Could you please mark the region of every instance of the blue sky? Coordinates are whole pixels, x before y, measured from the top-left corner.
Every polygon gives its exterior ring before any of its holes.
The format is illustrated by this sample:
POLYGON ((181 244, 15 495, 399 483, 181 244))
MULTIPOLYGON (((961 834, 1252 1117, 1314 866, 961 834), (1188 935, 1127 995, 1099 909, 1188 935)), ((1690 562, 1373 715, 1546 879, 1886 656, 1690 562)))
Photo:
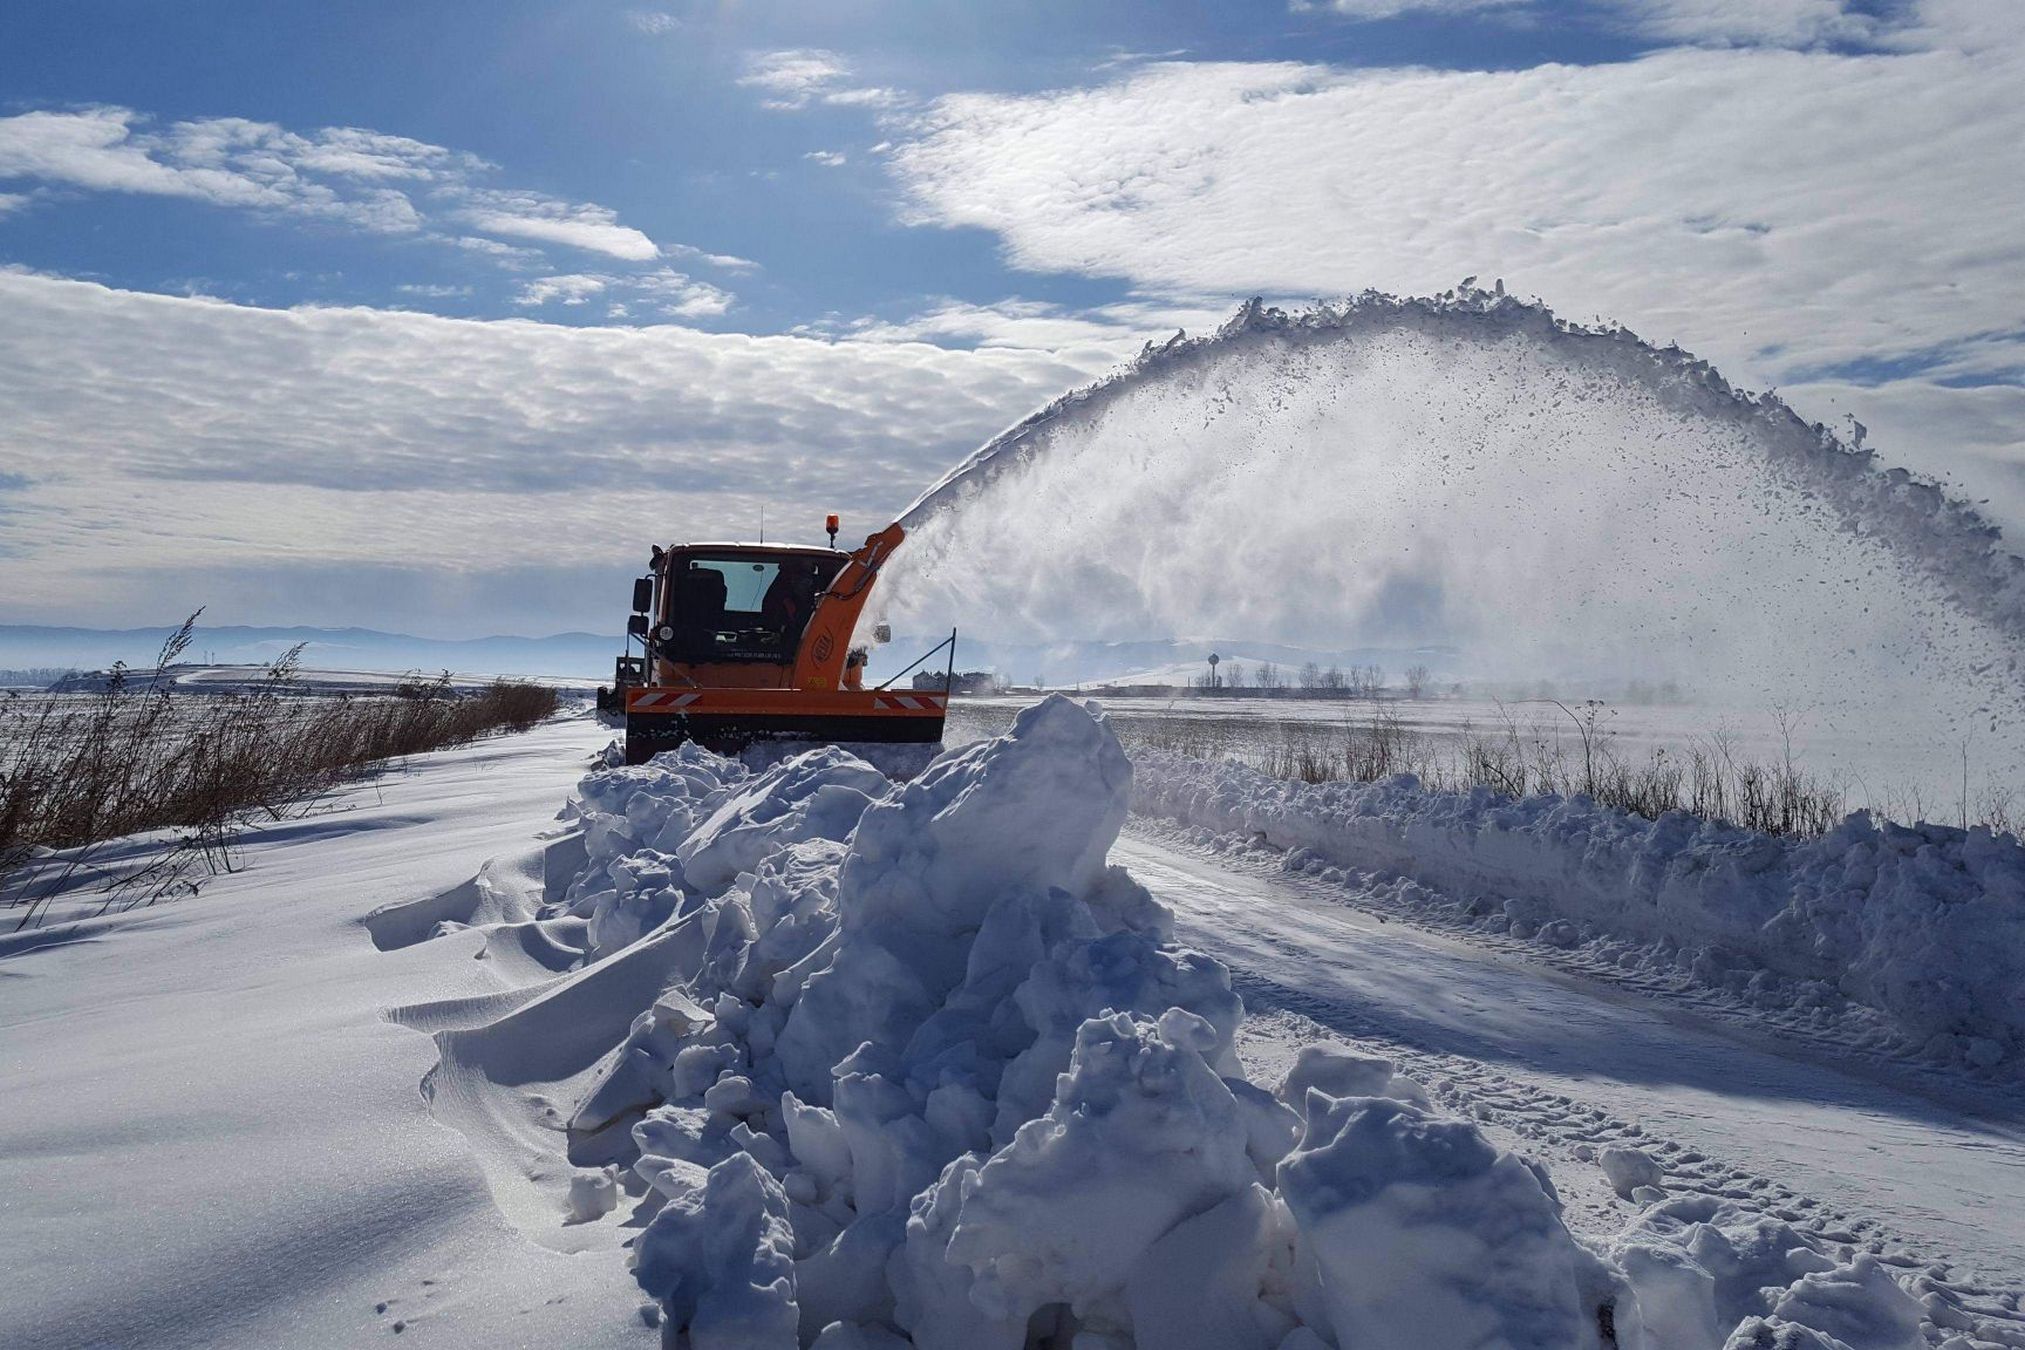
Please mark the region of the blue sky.
MULTIPOLYGON (((936 295, 990 302, 1008 294, 1075 305, 1117 298, 1129 287, 1067 273, 1014 273, 1000 262, 997 241, 985 231, 909 228, 897 222, 874 145, 892 140, 881 114, 957 90, 1028 91, 1091 82, 1135 57, 1171 52, 1190 60, 1323 61, 1349 66, 1420 64, 1485 68, 1620 59, 1650 45, 1580 12, 1522 25, 1412 12, 1372 23, 1272 4, 1111 5, 942 3, 653 6, 531 3, 267 7, 90 3, 13 7, 1 22, 0 85, 9 112, 107 106, 134 110, 138 129, 229 116, 290 128, 359 127, 410 138, 487 160, 477 181, 605 207, 650 238, 760 263, 733 270, 692 261, 690 275, 738 294, 737 314, 684 316, 710 327, 777 332, 832 315, 901 315, 936 295), (800 106, 764 83, 767 52, 825 53, 850 69, 800 106), (891 101, 829 101, 851 89, 888 92, 891 101)), ((57 192, 3 227, 8 261, 139 290, 195 290, 260 306, 317 303, 402 305, 462 316, 501 316, 536 309, 559 323, 607 323, 606 304, 516 305, 528 278, 493 259, 410 233, 388 235, 224 211, 199 200, 57 192)), ((579 251, 574 260, 609 271, 609 256, 579 251)))
POLYGON ((1429 293, 1471 274, 1695 348, 1747 386, 1777 386, 1811 418, 1860 417, 1896 461, 1945 478, 2015 531, 2025 523, 2025 108, 2025 23, 2010 0, 1351 0, 1226 4, 106 4, 83 2, 0 10, 0 623, 142 624, 208 603, 221 621, 361 623, 451 635, 611 626, 589 592, 617 594, 643 541, 838 510, 873 525, 994 431, 1179 327, 1200 331, 1253 293, 1288 302, 1377 288, 1429 293))

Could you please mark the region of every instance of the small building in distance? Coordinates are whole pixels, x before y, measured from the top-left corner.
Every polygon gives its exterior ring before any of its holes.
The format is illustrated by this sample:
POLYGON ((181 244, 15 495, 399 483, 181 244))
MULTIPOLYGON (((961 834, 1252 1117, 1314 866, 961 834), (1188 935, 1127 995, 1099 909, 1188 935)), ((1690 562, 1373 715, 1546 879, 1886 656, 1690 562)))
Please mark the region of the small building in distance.
MULTIPOLYGON (((965 696, 991 695, 1003 692, 1005 687, 1003 682, 995 672, 987 671, 956 672, 950 681, 950 693, 965 696)), ((943 672, 922 671, 912 677, 912 688, 918 691, 940 691, 944 688, 945 676, 943 672)))

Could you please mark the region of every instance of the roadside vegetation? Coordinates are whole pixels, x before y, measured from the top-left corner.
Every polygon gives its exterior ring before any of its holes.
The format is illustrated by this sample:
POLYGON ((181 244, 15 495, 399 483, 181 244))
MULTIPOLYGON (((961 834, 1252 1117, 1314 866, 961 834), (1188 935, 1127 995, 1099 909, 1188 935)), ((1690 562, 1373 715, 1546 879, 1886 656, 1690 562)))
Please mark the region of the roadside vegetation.
MULTIPOLYGON (((1388 704, 1338 722, 1284 726, 1278 742, 1229 734, 1215 723, 1120 723, 1126 745, 1202 758, 1235 759, 1275 776, 1306 782, 1372 782, 1410 773, 1429 789, 1458 792, 1483 787, 1508 796, 1579 795, 1651 820, 1673 810, 1779 836, 1817 837, 1836 827, 1850 811, 1845 785, 1804 769, 1794 758, 1789 735, 1779 756, 1770 763, 1748 758, 1720 731, 1673 749, 1658 747, 1642 758, 1621 755, 1614 745, 1605 704, 1592 700, 1571 705, 1555 702, 1557 720, 1522 719, 1507 711, 1497 725, 1436 734, 1416 731, 1388 704)), ((1960 801, 1930 803, 1916 796, 1871 803, 1874 815, 1909 823, 1929 820, 2014 834, 2021 825, 2010 794, 1991 790, 1972 798, 1965 774, 1960 801)))
POLYGON ((547 687, 502 681, 472 692, 453 688, 448 677, 406 680, 385 696, 311 695, 297 688, 300 647, 278 659, 251 689, 234 693, 174 693, 168 672, 190 643, 195 615, 164 645, 153 672, 132 672, 116 665, 96 692, 68 695, 0 694, 0 906, 18 930, 38 923, 54 899, 88 886, 108 911, 192 891, 201 876, 233 869, 233 841, 251 822, 297 817, 315 809, 328 794, 388 760, 465 743, 489 733, 530 729, 557 711, 558 695, 547 687), (149 831, 168 832, 136 847, 113 847, 113 841, 149 831))

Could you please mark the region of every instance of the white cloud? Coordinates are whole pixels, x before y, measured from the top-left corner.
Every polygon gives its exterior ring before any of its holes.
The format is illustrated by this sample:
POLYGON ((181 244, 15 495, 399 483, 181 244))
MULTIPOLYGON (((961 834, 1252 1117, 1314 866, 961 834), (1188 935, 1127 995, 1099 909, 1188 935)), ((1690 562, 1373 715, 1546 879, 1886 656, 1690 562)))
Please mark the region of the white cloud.
POLYGON ((470 295, 473 291, 470 286, 463 285, 424 283, 402 283, 394 288, 397 293, 424 298, 450 298, 470 295))
MULTIPOLYGON (((1473 273, 1546 298, 1571 317, 1609 316, 1711 355, 1734 377, 1761 384, 1859 359, 1887 358, 2011 332, 2025 303, 2025 106, 2005 92, 2025 85, 2017 47, 1974 52, 1940 50, 1857 57, 1769 50, 1674 50, 1624 64, 1499 72, 1351 71, 1297 64, 1165 64, 1098 88, 1026 96, 964 95, 941 99, 888 161, 911 198, 913 222, 994 230, 1017 267, 1122 277, 1153 293, 1331 295, 1363 288, 1436 292, 1473 273)), ((2012 370, 2025 364, 2014 338, 2006 346, 2012 370)))
POLYGON ((849 68, 838 54, 815 49, 793 49, 753 54, 748 58, 746 73, 737 80, 738 85, 758 89, 773 95, 786 107, 800 107, 826 89, 834 86, 849 74, 849 68))
POLYGON ((564 245, 631 261, 650 261, 661 255, 658 246, 641 231, 619 224, 615 213, 606 208, 589 204, 573 205, 527 193, 477 192, 463 218, 473 227, 486 233, 564 245))
MULTIPOLYGON (((195 198, 223 205, 288 207, 294 203, 289 194, 274 184, 215 164, 175 162, 176 156, 155 157, 156 145, 136 139, 131 128, 138 115, 125 108, 96 108, 70 113, 36 111, 0 120, 0 178, 30 178, 94 190, 127 192, 195 198)), ((193 140, 193 148, 201 149, 201 140, 193 140)))
POLYGON ((528 308, 549 304, 580 305, 608 293, 627 298, 614 300, 607 317, 626 317, 634 304, 643 305, 669 318, 697 318, 718 316, 729 310, 736 297, 723 290, 666 267, 649 272, 624 275, 597 273, 559 274, 530 280, 521 287, 514 303, 528 308))
POLYGON ((1908 49, 1946 47, 1969 51, 1984 51, 1996 48, 2016 47, 2020 39, 2019 12, 2015 0, 1914 0, 1912 11, 1904 20, 1904 25, 1894 36, 1895 44, 1908 49))
POLYGON ((1952 9, 1980 9, 1986 17, 2007 0, 1928 0, 1908 15, 1898 5, 1884 11, 1852 0, 1587 0, 1587 10, 1552 6, 1545 0, 1288 0, 1295 13, 1330 12, 1355 22, 1394 19, 1405 15, 1476 16, 1538 24, 1589 21, 1661 43, 1810 47, 1824 44, 1887 45, 1921 41, 1919 11, 1929 11, 1945 22, 1953 22, 1952 9))
MULTIPOLYGON (((1187 56, 1190 52, 1185 48, 1173 48, 1160 51, 1141 51, 1121 49, 1114 49, 1111 55, 1092 64, 1091 69, 1098 72, 1114 71, 1155 61, 1165 61, 1178 59, 1187 56)), ((1298 11, 1305 7, 1296 2, 1291 7, 1298 11)))
POLYGON ((1871 43, 1881 40, 1897 25, 1891 20, 1859 9, 1845 0, 1603 0, 1607 12, 1642 35, 1670 42, 1806 47, 1822 43, 1871 43))
POLYGON ((837 151, 818 150, 805 153, 803 157, 825 167, 840 167, 848 162, 848 157, 845 153, 837 151))
MULTIPOLYGON (((1008 423, 1103 367, 1033 350, 950 351, 932 346, 706 333, 680 326, 566 328, 524 320, 486 322, 366 309, 273 310, 112 290, 86 283, 0 272, 0 455, 29 485, 11 494, 0 537, 9 572, 0 621, 128 622, 156 619, 185 600, 270 594, 262 620, 317 615, 327 586, 331 604, 358 604, 360 568, 417 567, 446 587, 461 577, 564 575, 572 568, 633 566, 648 542, 683 533, 739 533, 764 501, 770 520, 819 521, 824 510, 845 511, 849 530, 880 526, 945 468, 1008 423)), ((527 609, 509 593, 498 609, 462 618, 481 631, 610 627, 618 595, 578 595, 574 608, 527 609)))
POLYGON ((906 101, 906 96, 898 90, 888 87, 855 87, 830 90, 822 95, 822 102, 835 106, 862 107, 882 109, 896 107, 906 101))
POLYGON ((1332 11, 1357 20, 1374 20, 1394 18, 1403 14, 1418 12, 1454 14, 1497 9, 1506 9, 1527 5, 1532 0, 1290 0, 1289 8, 1295 12, 1332 11))
MULTIPOLYGON (((365 179, 428 181, 465 177, 497 167, 478 157, 408 138, 354 127, 327 128, 310 137, 302 137, 268 125, 252 124, 258 128, 250 140, 254 154, 278 156, 304 172, 365 179)), ((215 123, 178 123, 182 143, 178 154, 189 157, 205 129, 215 123)))
POLYGON ((28 195, 24 194, 0 193, 0 216, 4 216, 27 205, 30 199, 28 195))
POLYGON ((627 13, 627 22, 637 30, 651 36, 663 36, 682 27, 682 21, 674 14, 662 11, 634 10, 627 13))
POLYGON ((483 255, 508 268, 523 268, 539 261, 543 256, 540 250, 508 244, 500 240, 473 236, 459 236, 448 241, 458 248, 483 255))
POLYGON ((907 100, 900 92, 891 88, 850 83, 853 70, 844 58, 833 51, 806 48, 754 53, 747 57, 746 71, 736 82, 741 86, 757 89, 768 95, 762 106, 777 111, 799 111, 815 103, 882 109, 896 107, 907 100))
POLYGON ((480 159, 410 139, 354 128, 327 128, 306 137, 272 124, 237 118, 194 119, 153 131, 139 114, 125 108, 101 107, 71 112, 32 112, 0 120, 0 178, 26 178, 86 190, 183 197, 216 205, 339 219, 362 229, 391 233, 413 232, 422 220, 410 198, 387 182, 428 186, 455 183, 491 167, 480 159))
POLYGON ((1013 298, 983 305, 945 296, 921 311, 898 321, 864 317, 849 321, 808 325, 806 332, 864 342, 922 342, 965 348, 1003 348, 1057 352, 1086 365, 1129 360, 1149 340, 1165 340, 1178 330, 1209 331, 1229 317, 1228 311, 1200 304, 1139 300, 1073 311, 1057 304, 1013 298))
MULTIPOLYGON (((390 234, 435 233, 462 247, 484 250, 509 263, 524 260, 527 252, 460 233, 461 229, 589 251, 632 262, 656 261, 664 252, 645 232, 622 223, 610 208, 484 184, 496 167, 473 155, 369 129, 338 127, 301 135, 270 123, 225 117, 190 119, 159 128, 130 108, 100 107, 67 112, 37 111, 0 119, 0 180, 23 179, 79 190, 179 197, 275 215, 303 215, 335 220, 361 230, 390 234)), ((747 261, 675 244, 667 252, 733 268, 750 266, 747 261)))
POLYGON ((699 261, 719 269, 736 272, 748 272, 760 270, 758 262, 740 256, 709 252, 692 246, 678 244, 664 248, 663 253, 670 257, 699 261))
POLYGON ((523 306, 534 307, 557 302, 567 305, 579 305, 600 294, 608 288, 612 278, 591 274, 564 274, 533 279, 524 284, 516 298, 516 303, 523 306))
POLYGON ((656 271, 627 278, 626 285, 632 294, 669 317, 690 318, 712 317, 724 314, 732 305, 734 298, 730 293, 671 269, 663 268, 656 271))

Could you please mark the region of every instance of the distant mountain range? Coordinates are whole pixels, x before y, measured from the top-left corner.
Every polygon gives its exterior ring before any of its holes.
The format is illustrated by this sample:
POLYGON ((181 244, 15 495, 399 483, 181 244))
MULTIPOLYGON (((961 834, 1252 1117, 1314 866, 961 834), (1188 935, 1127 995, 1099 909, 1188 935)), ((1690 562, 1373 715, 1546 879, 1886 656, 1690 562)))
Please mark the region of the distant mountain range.
MULTIPOLYGON (((622 638, 574 631, 542 637, 498 636, 467 639, 437 639, 359 628, 217 626, 198 628, 183 661, 206 665, 264 664, 301 643, 304 666, 336 671, 406 671, 608 679, 622 638)), ((1279 663, 1290 676, 1305 662, 1344 666, 1375 663, 1396 674, 1412 663, 1425 663, 1441 674, 1455 669, 1456 653, 1437 649, 1351 649, 1328 651, 1257 642, 1181 639, 1128 642, 999 643, 960 637, 955 663, 958 670, 994 670, 1012 683, 1063 687, 1152 674, 1181 683, 1191 670, 1206 670, 1206 657, 1212 650, 1254 669, 1262 659, 1279 663)), ((44 668, 98 670, 123 660, 132 668, 150 668, 174 628, 157 627, 118 630, 0 624, 0 669, 44 668)), ((875 681, 896 673, 939 640, 941 635, 897 635, 891 644, 875 649, 869 672, 875 681)), ((924 667, 941 668, 947 657, 937 654, 924 667)))
MULTIPOLYGON (((613 658, 621 649, 620 637, 573 632, 541 637, 502 636, 448 640, 354 628, 218 626, 198 628, 183 660, 206 664, 261 664, 274 660, 298 643, 305 644, 303 664, 333 670, 437 672, 446 669, 462 673, 561 676, 587 678, 609 677, 613 658)), ((0 624, 0 669, 53 668, 101 669, 123 660, 131 667, 152 667, 162 646, 175 630, 163 627, 116 630, 0 624)))

